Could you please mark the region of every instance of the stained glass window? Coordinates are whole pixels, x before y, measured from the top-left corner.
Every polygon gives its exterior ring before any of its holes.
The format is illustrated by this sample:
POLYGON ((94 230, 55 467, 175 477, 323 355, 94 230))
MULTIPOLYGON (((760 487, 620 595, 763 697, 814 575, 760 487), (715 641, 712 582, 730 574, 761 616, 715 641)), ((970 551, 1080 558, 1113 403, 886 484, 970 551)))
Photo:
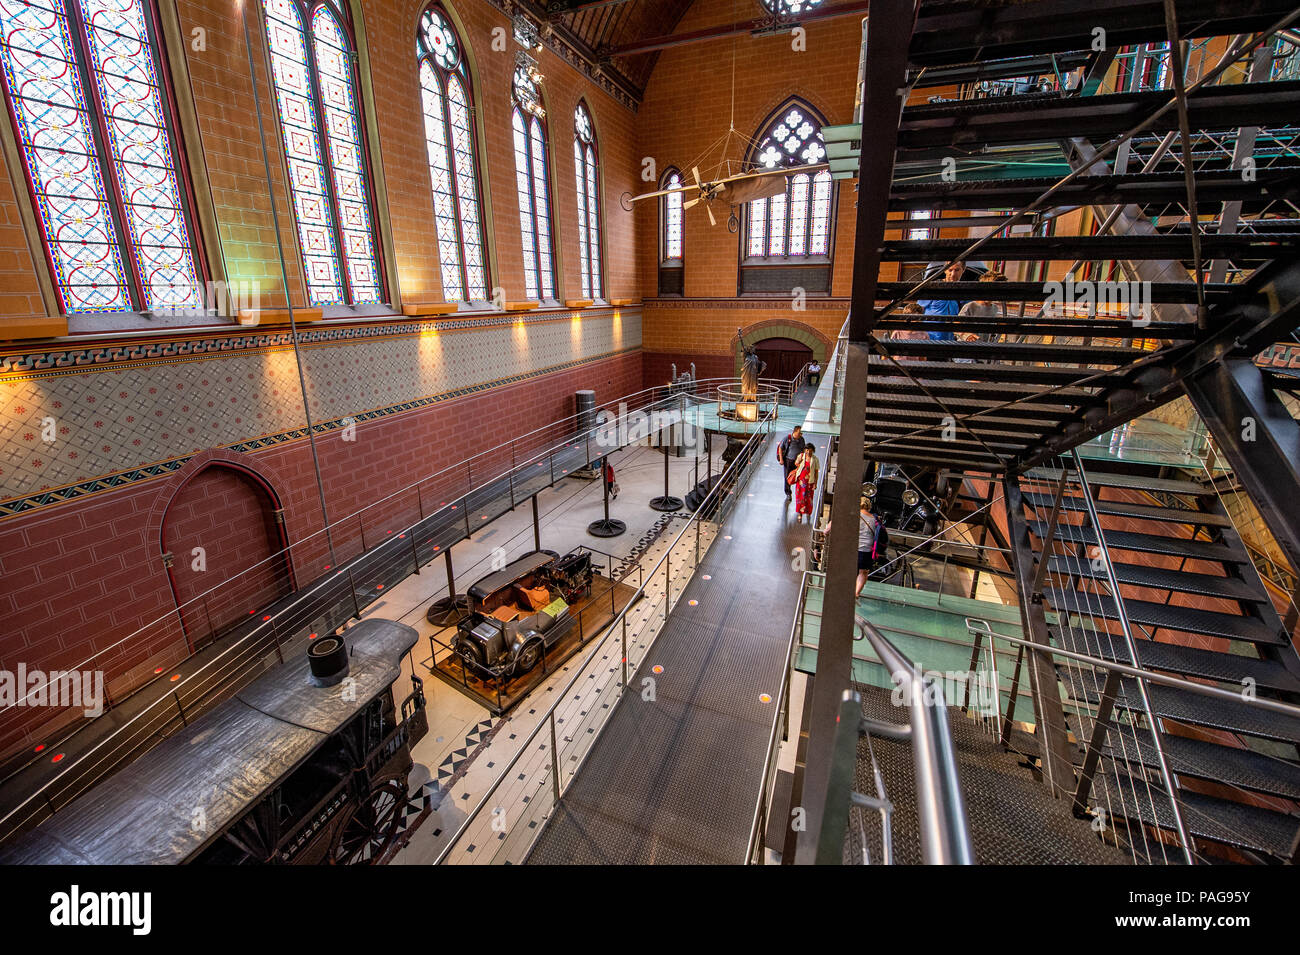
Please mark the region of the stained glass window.
POLYGON ((6 93, 62 312, 71 313, 94 311, 196 309, 203 306, 202 275, 163 76, 153 7, 145 0, 0 0, 0 52, 6 93))
POLYGON ((603 289, 601 267, 601 238, 598 155, 592 122, 585 103, 580 102, 575 111, 575 129, 574 150, 579 220, 579 254, 582 279, 582 293, 584 298, 595 298, 601 295, 603 289))
MULTIPOLYGON (((788 179, 785 191, 769 198, 754 200, 746 205, 746 261, 803 259, 829 256, 834 202, 833 180, 828 169, 793 173, 788 179)), ((826 154, 820 120, 811 109, 796 101, 782 109, 757 141, 750 157, 758 169, 799 168, 824 162, 826 154)))
MULTIPOLYGON (((905 239, 909 241, 929 240, 937 237, 937 229, 930 227, 913 227, 905 229, 905 239)), ((933 210, 912 210, 906 219, 913 221, 924 221, 933 220, 935 216, 933 210)))
POLYGON ((822 0, 761 0, 764 7, 772 13, 783 16, 790 16, 802 13, 819 5, 822 0))
MULTIPOLYGON (((681 192, 670 192, 661 197, 661 219, 662 225, 661 248, 661 262, 666 265, 681 265, 683 258, 683 201, 681 192)), ((665 174, 661 182, 661 189, 679 189, 682 185, 681 173, 671 167, 665 174)))
POLYGON ((353 64, 352 43, 337 12, 327 3, 312 3, 301 0, 264 0, 273 79, 310 304, 376 304, 383 300, 353 64))
POLYGON ((435 6, 426 9, 421 19, 416 44, 438 245, 444 296, 447 301, 487 300, 489 294, 481 211, 476 143, 472 122, 473 99, 460 41, 446 15, 435 6))
POLYGON ((512 112, 512 122, 521 228, 526 296, 537 299, 553 299, 555 295, 552 236, 548 179, 546 132, 542 122, 539 96, 535 81, 522 66, 515 73, 515 106, 512 112))

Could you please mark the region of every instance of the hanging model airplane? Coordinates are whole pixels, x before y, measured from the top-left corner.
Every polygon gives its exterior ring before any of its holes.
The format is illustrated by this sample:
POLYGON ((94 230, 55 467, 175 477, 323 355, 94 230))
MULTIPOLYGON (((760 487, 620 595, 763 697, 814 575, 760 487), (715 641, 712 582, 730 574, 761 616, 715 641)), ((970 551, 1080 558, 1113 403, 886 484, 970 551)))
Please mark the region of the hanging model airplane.
POLYGON ((691 167, 695 182, 633 196, 624 195, 624 208, 631 210, 631 203, 675 193, 697 190, 699 194, 683 203, 683 209, 688 209, 703 201, 711 224, 716 225, 717 221, 711 207, 713 201, 723 197, 729 205, 735 206, 781 194, 787 189, 786 177, 807 173, 811 174, 829 167, 825 162, 791 167, 776 167, 745 172, 710 181, 702 180, 698 167, 691 167))

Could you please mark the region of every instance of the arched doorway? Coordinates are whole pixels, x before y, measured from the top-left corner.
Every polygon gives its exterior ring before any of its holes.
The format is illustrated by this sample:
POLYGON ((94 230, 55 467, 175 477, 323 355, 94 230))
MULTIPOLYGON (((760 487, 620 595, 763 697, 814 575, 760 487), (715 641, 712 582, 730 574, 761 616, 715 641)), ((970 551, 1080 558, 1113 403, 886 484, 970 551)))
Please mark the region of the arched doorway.
POLYGON ((169 501, 162 519, 161 542, 164 554, 172 556, 168 572, 190 645, 194 649, 293 589, 279 512, 279 503, 269 485, 247 470, 218 461, 208 464, 188 479, 169 501))
POLYGON ((792 339, 784 338, 766 338, 755 343, 757 354, 767 365, 761 377, 788 380, 793 379, 802 367, 813 359, 813 351, 808 345, 792 339))

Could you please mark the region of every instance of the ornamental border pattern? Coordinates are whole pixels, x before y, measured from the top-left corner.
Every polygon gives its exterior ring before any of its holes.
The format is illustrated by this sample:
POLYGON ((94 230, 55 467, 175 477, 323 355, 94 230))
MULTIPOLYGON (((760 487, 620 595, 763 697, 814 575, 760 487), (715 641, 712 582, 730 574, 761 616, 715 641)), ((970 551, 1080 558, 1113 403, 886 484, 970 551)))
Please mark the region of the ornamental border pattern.
MULTIPOLYGON (((207 336, 180 337, 170 336, 137 340, 94 342, 81 347, 63 347, 43 351, 15 349, 0 355, 0 382, 17 378, 43 378, 146 363, 151 364, 186 358, 293 347, 294 334, 287 326, 273 331, 207 336)), ((551 310, 538 314, 493 313, 485 317, 337 325, 327 322, 297 330, 297 343, 302 346, 380 338, 412 336, 427 332, 447 332, 572 321, 573 310, 551 310)), ((582 320, 606 318, 611 311, 620 312, 621 308, 607 307, 582 313, 582 320)), ((642 309, 638 306, 626 310, 638 316, 642 309)))
MULTIPOLYGON (((103 491, 111 490, 175 472, 196 456, 205 451, 195 453, 0 502, 0 521, 103 491)), ((314 424, 313 434, 320 435, 345 427, 344 420, 353 423, 393 416, 479 393, 521 383, 551 374, 608 360, 641 351, 641 345, 628 348, 492 381, 480 383, 398 404, 314 424)), ((309 431, 305 428, 298 428, 218 447, 222 450, 247 453, 306 439, 309 431)))

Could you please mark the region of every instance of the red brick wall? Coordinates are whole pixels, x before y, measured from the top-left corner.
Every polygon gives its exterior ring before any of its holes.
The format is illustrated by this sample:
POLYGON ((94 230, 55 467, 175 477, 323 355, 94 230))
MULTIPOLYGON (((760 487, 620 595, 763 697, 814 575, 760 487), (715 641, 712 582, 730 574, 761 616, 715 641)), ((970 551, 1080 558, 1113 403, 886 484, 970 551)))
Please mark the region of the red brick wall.
POLYGON ((247 614, 246 607, 262 607, 290 589, 283 563, 273 558, 283 545, 275 525, 274 501, 252 476, 229 467, 218 465, 205 467, 176 493, 164 515, 161 546, 175 557, 171 574, 178 604, 187 606, 218 584, 239 577, 239 601, 197 602, 185 615, 186 626, 192 633, 223 629, 247 614), (195 567, 194 548, 202 548, 202 565, 195 567))
MULTIPOLYGON (((121 694, 188 653, 162 557, 162 539, 149 533, 151 513, 175 493, 178 476, 145 481, 0 522, 0 614, 7 623, 0 639, 0 668, 14 670, 21 661, 30 669, 85 667, 103 669, 110 696, 121 694)), ((355 442, 345 442, 336 430, 317 441, 338 559, 345 559, 360 551, 361 533, 357 520, 344 520, 362 506, 419 482, 425 512, 464 490, 470 475, 460 468, 438 480, 420 480, 474 453, 495 451, 473 469, 476 486, 510 465, 511 451, 497 446, 574 412, 573 391, 589 387, 602 404, 641 389, 641 352, 631 352, 525 382, 357 425, 355 442)), ((321 510, 308 442, 298 441, 240 457, 272 485, 284 510, 297 584, 302 587, 325 573, 330 563, 323 541, 321 510)), ((202 471, 174 502, 166 539, 173 552, 182 596, 213 585, 185 578, 192 532, 258 537, 250 491, 237 488, 224 467, 202 471)), ((411 490, 364 514, 365 541, 369 545, 419 518, 419 501, 411 490)), ((0 755, 37 739, 50 710, 19 709, 0 714, 0 755)), ((218 616, 245 613, 272 590, 266 578, 256 577, 209 598, 218 616)), ((202 578, 216 583, 224 569, 253 557, 252 540, 248 549, 209 545, 209 572, 202 578)), ((517 443, 521 460, 555 437, 546 433, 517 443)))
MULTIPOLYGON (((744 159, 745 139, 756 135, 767 116, 795 95, 815 106, 831 125, 851 122, 860 42, 860 17, 848 16, 806 25, 806 50, 793 50, 791 34, 714 40, 664 50, 656 63, 639 116, 639 142, 644 155, 653 157, 660 172, 670 166, 688 170, 697 161, 706 177, 721 157, 715 152, 701 159, 703 151, 726 132, 732 119, 732 58, 735 50, 734 124, 741 137, 733 137, 727 159, 744 159)), ((794 312, 790 300, 771 300, 771 309, 741 308, 737 298, 740 234, 729 233, 724 223, 730 207, 714 203, 718 226, 711 226, 705 210, 697 206, 684 214, 685 296, 723 300, 688 308, 644 305, 644 337, 648 374, 673 360, 695 360, 699 369, 707 365, 734 376, 732 340, 737 327, 780 316, 812 325, 834 340, 847 314, 847 306, 794 312)), ((840 182, 836 210, 832 294, 845 297, 850 291, 855 210, 853 181, 840 182)), ((656 202, 641 203, 637 221, 642 285, 649 295, 657 282, 659 211, 656 202)), ((684 34, 737 19, 732 0, 696 0, 674 31, 684 34)))

